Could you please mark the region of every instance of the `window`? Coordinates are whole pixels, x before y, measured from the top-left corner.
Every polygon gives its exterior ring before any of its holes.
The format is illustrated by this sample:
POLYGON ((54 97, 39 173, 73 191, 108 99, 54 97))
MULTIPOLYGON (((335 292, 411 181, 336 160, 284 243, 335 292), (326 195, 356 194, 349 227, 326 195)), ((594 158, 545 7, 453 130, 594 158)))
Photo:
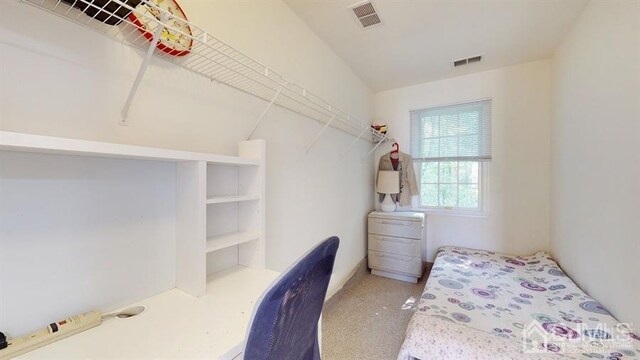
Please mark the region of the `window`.
POLYGON ((432 207, 439 207, 473 209, 480 209, 480 166, 479 162, 475 161, 455 162, 457 161, 436 161, 434 162, 424 162, 420 163, 420 202, 421 206, 432 207))
POLYGON ((484 163, 491 159, 491 100, 485 100, 470 103, 411 111, 411 150, 419 179, 420 197, 420 207, 467 210, 483 210, 483 193, 482 188, 485 172, 484 163))

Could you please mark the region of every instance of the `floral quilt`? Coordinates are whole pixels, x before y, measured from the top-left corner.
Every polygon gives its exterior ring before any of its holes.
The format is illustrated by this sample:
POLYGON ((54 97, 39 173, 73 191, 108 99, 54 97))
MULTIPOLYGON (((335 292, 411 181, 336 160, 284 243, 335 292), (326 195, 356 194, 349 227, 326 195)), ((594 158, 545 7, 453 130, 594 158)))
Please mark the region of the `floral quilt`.
POLYGON ((631 325, 619 323, 602 305, 582 291, 558 266, 547 253, 542 252, 529 256, 510 256, 491 252, 444 246, 438 254, 423 293, 408 327, 406 337, 397 360, 422 359, 543 359, 556 358, 591 359, 640 359, 640 338, 634 333, 631 325))

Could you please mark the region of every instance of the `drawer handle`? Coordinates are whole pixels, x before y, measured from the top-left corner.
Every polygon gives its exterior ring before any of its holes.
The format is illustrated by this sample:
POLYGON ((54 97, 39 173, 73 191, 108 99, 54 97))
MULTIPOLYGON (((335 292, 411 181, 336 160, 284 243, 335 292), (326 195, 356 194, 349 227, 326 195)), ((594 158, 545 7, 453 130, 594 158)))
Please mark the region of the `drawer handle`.
POLYGON ((401 226, 411 226, 411 223, 407 224, 400 222, 382 221, 377 222, 380 224, 388 225, 401 226))
POLYGON ((392 256, 394 255, 380 254, 379 255, 380 257, 394 259, 404 261, 406 262, 411 261, 411 258, 392 256))
POLYGON ((381 241, 395 242, 398 243, 409 244, 414 241, 412 240, 406 240, 389 238, 378 236, 377 235, 377 239, 381 241))

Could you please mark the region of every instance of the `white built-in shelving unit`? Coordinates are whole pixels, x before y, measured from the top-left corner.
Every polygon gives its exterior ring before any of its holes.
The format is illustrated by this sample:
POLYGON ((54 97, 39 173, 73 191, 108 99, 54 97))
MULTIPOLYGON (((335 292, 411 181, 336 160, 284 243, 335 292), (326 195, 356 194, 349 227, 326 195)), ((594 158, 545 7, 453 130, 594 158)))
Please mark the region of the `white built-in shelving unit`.
POLYGON ((208 275, 236 266, 264 269, 265 265, 265 140, 253 140, 239 142, 239 157, 119 144, 52 137, 0 131, 0 151, 13 151, 114 158, 176 162, 177 183, 176 228, 176 287, 195 296, 205 295, 208 275))
POLYGON ((30 353, 24 357, 45 358, 60 357, 71 359, 106 357, 172 357, 195 358, 234 358, 241 349, 241 345, 251 313, 260 295, 279 274, 265 268, 265 140, 243 141, 239 143, 239 157, 54 137, 0 131, 0 151, 3 151, 172 162, 176 164, 176 287, 134 304, 146 306, 147 310, 143 315, 124 322, 114 320, 81 334, 30 353), (166 332, 166 324, 171 324, 173 331, 166 332))
POLYGON ((253 166, 212 163, 206 164, 206 195, 205 199, 206 233, 205 249, 206 257, 206 274, 216 273, 230 266, 239 265, 255 268, 265 268, 265 243, 264 239, 265 227, 264 191, 265 175, 264 159, 265 155, 265 143, 261 140, 240 141, 239 153, 241 157, 260 159, 262 164, 253 166))

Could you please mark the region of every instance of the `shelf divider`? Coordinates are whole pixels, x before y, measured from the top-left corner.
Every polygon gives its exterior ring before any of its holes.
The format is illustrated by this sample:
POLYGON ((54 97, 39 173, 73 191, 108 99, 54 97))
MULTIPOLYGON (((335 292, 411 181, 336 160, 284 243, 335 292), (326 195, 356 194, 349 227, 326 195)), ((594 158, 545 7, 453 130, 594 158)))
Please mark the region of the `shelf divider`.
POLYGON ((208 253, 216 251, 248 242, 253 241, 259 240, 261 236, 259 232, 255 231, 256 232, 237 232, 225 234, 214 236, 207 238, 206 247, 206 252, 208 253))
POLYGON ((260 200, 260 195, 230 195, 228 196, 218 196, 208 197, 206 203, 209 204, 216 204, 225 203, 238 202, 251 201, 260 200))

